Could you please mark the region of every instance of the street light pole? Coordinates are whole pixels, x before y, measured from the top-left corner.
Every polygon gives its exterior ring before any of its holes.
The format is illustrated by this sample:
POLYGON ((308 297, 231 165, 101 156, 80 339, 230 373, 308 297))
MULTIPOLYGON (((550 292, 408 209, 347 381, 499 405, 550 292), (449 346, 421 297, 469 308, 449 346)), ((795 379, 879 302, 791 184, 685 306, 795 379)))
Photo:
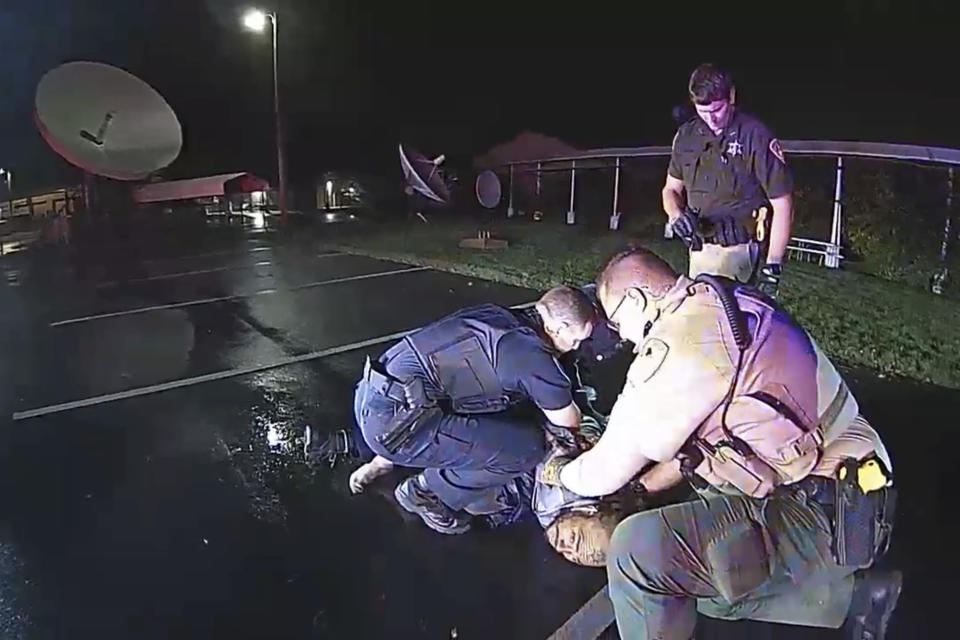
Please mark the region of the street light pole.
POLYGON ((278 203, 281 214, 281 219, 285 221, 287 216, 286 201, 286 172, 283 149, 282 121, 280 107, 278 71, 278 33, 277 12, 268 13, 272 27, 273 67, 275 126, 279 191, 278 203))
POLYGON ((12 184, 12 172, 6 169, 0 168, 0 176, 5 180, 7 189, 7 194, 9 205, 8 217, 13 217, 13 207, 12 184))
POLYGON ((282 220, 286 219, 287 212, 286 205, 286 171, 284 159, 283 146, 282 120, 280 108, 278 67, 278 20, 276 11, 266 12, 256 9, 250 9, 244 16, 243 20, 246 27, 253 31, 262 32, 268 19, 271 24, 272 44, 273 82, 275 121, 276 149, 277 153, 278 203, 282 220))

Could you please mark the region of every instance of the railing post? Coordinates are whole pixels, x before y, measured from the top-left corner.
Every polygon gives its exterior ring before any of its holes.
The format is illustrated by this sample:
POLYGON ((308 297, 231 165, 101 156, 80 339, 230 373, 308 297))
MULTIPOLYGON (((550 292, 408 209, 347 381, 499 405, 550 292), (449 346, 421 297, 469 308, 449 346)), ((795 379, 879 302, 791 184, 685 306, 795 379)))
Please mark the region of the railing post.
POLYGON ((609 228, 616 231, 619 227, 620 213, 618 209, 618 200, 621 164, 621 160, 619 156, 616 159, 613 198, 613 205, 609 228))
POLYGON ((942 241, 939 256, 940 262, 940 269, 935 273, 931 279, 931 291, 937 295, 941 295, 948 275, 947 258, 948 249, 952 226, 952 215, 954 183, 954 166, 948 168, 947 187, 946 210, 942 241))
POLYGON ((831 229, 830 246, 826 257, 825 266, 828 268, 837 268, 841 265, 839 255, 842 239, 842 204, 841 200, 842 192, 843 170, 843 157, 838 155, 837 162, 834 203, 833 208, 833 216, 831 229))
POLYGON ((514 215, 514 166, 512 163, 509 167, 509 191, 508 200, 507 217, 511 219, 514 215))
POLYGON ((574 205, 575 201, 576 171, 576 162, 575 160, 571 162, 570 202, 569 203, 569 209, 567 213, 567 224, 571 225, 575 224, 576 218, 575 209, 574 205))

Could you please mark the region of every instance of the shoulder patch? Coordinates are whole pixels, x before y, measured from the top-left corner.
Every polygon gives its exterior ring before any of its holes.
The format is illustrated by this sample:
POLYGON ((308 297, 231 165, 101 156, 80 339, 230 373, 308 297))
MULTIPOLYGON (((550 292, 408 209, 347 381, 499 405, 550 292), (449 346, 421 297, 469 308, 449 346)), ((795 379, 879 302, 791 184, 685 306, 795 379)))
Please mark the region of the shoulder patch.
POLYGON ((662 365, 669 350, 667 343, 658 338, 650 338, 638 349, 637 354, 628 374, 629 379, 635 384, 641 384, 647 382, 655 375, 662 365))
POLYGON ((770 140, 769 148, 770 152, 778 158, 780 162, 785 164, 785 159, 782 147, 778 139, 774 138, 770 140))

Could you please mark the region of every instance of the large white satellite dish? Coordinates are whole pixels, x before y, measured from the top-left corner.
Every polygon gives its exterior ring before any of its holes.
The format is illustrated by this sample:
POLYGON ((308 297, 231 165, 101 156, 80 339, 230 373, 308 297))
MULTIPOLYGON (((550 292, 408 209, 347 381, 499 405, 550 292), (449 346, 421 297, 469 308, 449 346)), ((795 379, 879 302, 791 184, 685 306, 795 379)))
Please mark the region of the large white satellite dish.
POLYGON ((120 180, 140 180, 173 162, 179 154, 182 144, 182 131, 174 111, 159 93, 140 79, 117 67, 95 62, 71 62, 55 68, 44 75, 37 88, 35 103, 35 120, 45 141, 66 160, 90 173, 120 180))
POLYGON ((401 168, 409 187, 430 200, 440 204, 449 204, 451 200, 451 193, 439 169, 445 158, 442 154, 431 161, 413 148, 406 148, 400 143, 399 150, 401 168))

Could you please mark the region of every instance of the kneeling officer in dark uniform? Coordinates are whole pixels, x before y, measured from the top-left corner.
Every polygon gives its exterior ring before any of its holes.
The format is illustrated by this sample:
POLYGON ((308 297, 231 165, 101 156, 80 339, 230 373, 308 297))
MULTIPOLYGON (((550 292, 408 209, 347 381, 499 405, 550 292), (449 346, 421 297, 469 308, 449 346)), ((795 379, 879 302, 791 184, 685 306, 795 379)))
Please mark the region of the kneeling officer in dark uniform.
POLYGON ((368 360, 356 391, 354 413, 364 439, 377 456, 350 476, 350 489, 356 493, 396 464, 425 470, 401 483, 394 493, 401 507, 420 516, 429 527, 443 534, 460 534, 470 529, 473 516, 493 515, 507 506, 499 503, 500 488, 515 477, 534 468, 545 456, 544 433, 529 410, 532 402, 551 425, 573 430, 579 427, 581 414, 572 398, 571 381, 557 362, 557 355, 576 349, 592 332, 597 310, 583 292, 565 286, 549 290, 530 311, 513 311, 494 305, 471 307, 452 314, 409 335, 388 350, 375 363, 368 360))

